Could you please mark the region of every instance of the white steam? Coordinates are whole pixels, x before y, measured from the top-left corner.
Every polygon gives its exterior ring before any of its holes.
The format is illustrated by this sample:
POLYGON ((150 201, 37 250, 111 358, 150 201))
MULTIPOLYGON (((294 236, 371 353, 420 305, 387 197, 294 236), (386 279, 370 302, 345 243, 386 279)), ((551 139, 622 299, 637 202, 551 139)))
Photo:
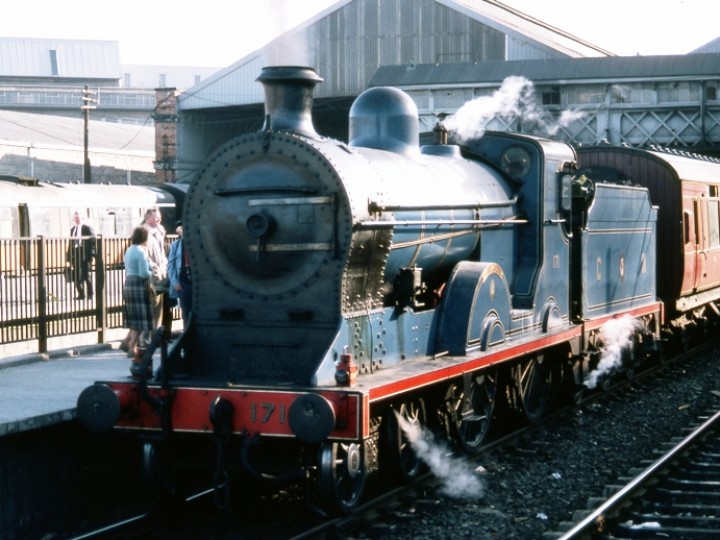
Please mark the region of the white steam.
POLYGON ((452 455, 447 448, 435 440, 433 435, 418 424, 414 424, 409 422, 396 413, 399 425, 407 437, 416 453, 430 469, 434 475, 443 482, 442 493, 450 497, 460 499, 469 499, 482 497, 484 493, 484 486, 480 479, 471 469, 468 463, 452 455))
POLYGON ((584 384, 590 389, 594 389, 602 378, 611 373, 622 364, 622 351, 632 345, 632 336, 643 325, 640 321, 626 314, 619 318, 612 319, 606 322, 600 329, 600 338, 602 342, 601 359, 596 368, 585 379, 584 384))
POLYGON ((631 90, 629 86, 617 85, 611 85, 610 90, 611 98, 613 103, 622 103, 627 102, 631 100, 631 90))
POLYGON ((549 136, 555 136, 559 130, 584 116, 584 112, 568 110, 562 112, 558 118, 554 118, 537 103, 533 82, 521 76, 510 76, 505 79, 500 88, 491 95, 478 97, 462 105, 456 113, 445 121, 445 125, 449 131, 454 132, 457 138, 462 141, 481 137, 488 125, 494 118, 499 118, 509 124, 515 121, 519 122, 523 132, 549 136))
POLYGON ((267 29, 269 35, 280 35, 260 50, 263 66, 306 66, 315 67, 309 44, 308 31, 305 25, 293 28, 297 24, 290 13, 297 11, 293 6, 297 4, 297 0, 273 0, 276 15, 271 22, 271 27, 267 29))
POLYGON ((288 65, 303 66, 311 66, 311 55, 308 47, 307 38, 305 31, 301 30, 296 32, 284 34, 266 46, 262 51, 262 55, 263 65, 268 66, 288 65))

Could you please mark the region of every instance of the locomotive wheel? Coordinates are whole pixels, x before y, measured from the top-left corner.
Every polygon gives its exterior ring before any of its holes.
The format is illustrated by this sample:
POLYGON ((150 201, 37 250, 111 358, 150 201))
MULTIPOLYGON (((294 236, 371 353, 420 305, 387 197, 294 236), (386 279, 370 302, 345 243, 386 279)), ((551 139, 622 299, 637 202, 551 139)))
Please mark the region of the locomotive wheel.
POLYGON ((156 442, 148 441, 143 444, 143 469, 144 481, 149 488, 151 493, 160 495, 166 482, 163 481, 163 473, 164 465, 162 461, 161 453, 156 442))
POLYGON ((409 482, 418 477, 424 470, 424 465, 421 458, 417 454, 411 443, 410 439, 398 419, 398 415, 413 430, 419 431, 427 422, 425 402, 421 399, 402 403, 397 411, 393 408, 385 415, 382 437, 382 457, 381 465, 386 472, 394 477, 406 482, 409 482))
POLYGON ((540 421, 547 411, 562 380, 560 365, 553 362, 541 355, 537 355, 521 361, 515 368, 515 384, 522 408, 528 420, 532 423, 536 423, 540 421))
POLYGON ((321 504, 328 510, 334 513, 349 514, 358 504, 362 495, 366 478, 366 470, 363 445, 356 443, 323 443, 320 448, 318 459, 318 487, 321 504))
POLYGON ((463 388, 456 384, 452 384, 447 390, 445 398, 445 405, 451 430, 451 435, 467 453, 473 454, 479 451, 489 429, 494 408, 497 386, 497 372, 493 370, 468 375, 463 384, 463 388))
POLYGON ((143 445, 143 475, 152 503, 158 511, 171 511, 180 504, 184 503, 184 498, 178 488, 173 482, 170 472, 171 466, 169 453, 163 445, 155 441, 146 441, 143 445))

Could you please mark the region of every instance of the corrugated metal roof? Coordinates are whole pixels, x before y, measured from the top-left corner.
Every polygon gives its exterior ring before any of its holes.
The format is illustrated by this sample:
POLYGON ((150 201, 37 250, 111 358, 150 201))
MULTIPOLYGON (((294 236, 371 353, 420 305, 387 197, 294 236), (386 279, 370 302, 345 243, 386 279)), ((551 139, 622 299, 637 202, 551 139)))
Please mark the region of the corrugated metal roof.
POLYGON ((562 53, 570 57, 581 57, 612 56, 612 53, 588 42, 579 37, 552 26, 540 20, 495 0, 435 0, 438 2, 460 11, 470 17, 476 18, 485 24, 492 26, 514 38, 523 41, 533 41, 544 46, 549 50, 562 53))
POLYGON ((0 37, 0 77, 26 77, 30 78, 49 77, 99 79, 120 79, 122 75, 118 41, 104 41, 0 37))
POLYGON ((178 97, 178 109, 187 110, 232 106, 263 102, 264 98, 262 85, 255 81, 264 66, 262 58, 258 52, 246 57, 242 60, 212 75, 205 80, 182 93, 178 97))
POLYGON ((719 37, 692 51, 691 50, 691 54, 702 53, 716 53, 720 52, 720 37, 719 37))
POLYGON ((477 84, 481 83, 496 84, 513 75, 522 76, 535 82, 543 81, 584 80, 591 81, 621 79, 636 79, 651 80, 655 78, 699 78, 720 76, 720 54, 698 54, 692 55, 614 57, 541 60, 484 62, 475 64, 464 63, 391 66, 381 66, 371 81, 370 86, 398 86, 404 88, 418 86, 477 84))
POLYGON ((309 58, 301 65, 313 65, 327 81, 317 89, 316 97, 355 95, 366 88, 377 68, 383 65, 411 62, 419 63, 450 57, 475 60, 519 55, 525 58, 545 58, 594 56, 611 54, 598 47, 493 0, 341 0, 304 23, 289 31, 261 49, 247 56, 179 96, 179 110, 187 110, 250 104, 262 102, 262 88, 255 80, 264 65, 297 63, 297 52, 304 49, 301 43, 308 42, 309 58))
POLYGON ((340 0, 295 28, 290 30, 264 47, 248 55, 189 89, 178 96, 178 110, 186 110, 263 103, 264 98, 262 85, 255 80, 265 65, 279 64, 268 60, 268 51, 273 49, 272 43, 288 41, 289 36, 300 33, 323 18, 355 0, 340 0))

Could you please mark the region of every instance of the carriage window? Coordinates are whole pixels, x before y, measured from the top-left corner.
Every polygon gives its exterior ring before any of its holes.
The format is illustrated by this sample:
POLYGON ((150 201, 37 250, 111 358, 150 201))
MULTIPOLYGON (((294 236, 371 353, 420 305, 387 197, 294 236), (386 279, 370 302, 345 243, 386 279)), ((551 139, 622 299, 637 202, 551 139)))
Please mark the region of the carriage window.
POLYGON ((687 244, 694 243, 694 237, 693 232, 691 229, 691 220, 692 220, 690 212, 684 210, 683 215, 683 222, 684 242, 687 244))
POLYGON ((720 201, 708 201, 708 225, 709 247, 715 247, 720 246, 720 201))
POLYGON ((104 227, 108 232, 106 233, 107 235, 116 236, 118 235, 118 231, 117 214, 114 209, 108 209, 107 213, 105 217, 105 222, 104 227))
POLYGON ((41 235, 46 237, 53 236, 54 224, 58 221, 55 216, 56 209, 52 208, 39 207, 29 209, 29 219, 32 224, 33 229, 29 232, 31 236, 37 236, 41 235))
POLYGON ((0 207, 0 238, 12 238, 17 234, 14 229, 13 214, 13 207, 0 207))
POLYGON ((702 228, 701 215, 700 201, 695 199, 694 203, 694 228, 695 242, 696 246, 706 246, 707 243, 704 237, 704 232, 702 228))

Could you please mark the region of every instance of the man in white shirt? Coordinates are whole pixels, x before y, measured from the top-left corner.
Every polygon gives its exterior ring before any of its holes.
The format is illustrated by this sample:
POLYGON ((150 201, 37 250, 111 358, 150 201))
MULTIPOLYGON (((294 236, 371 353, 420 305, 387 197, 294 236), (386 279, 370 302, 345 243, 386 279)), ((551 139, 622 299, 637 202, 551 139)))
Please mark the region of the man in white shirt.
POLYGON ((168 341, 171 335, 172 315, 167 295, 169 288, 167 269, 168 263, 164 245, 166 231, 161 223, 162 216, 158 208, 152 208, 147 211, 142 225, 148 229, 148 235, 147 250, 151 265, 152 274, 151 281, 156 292, 153 309, 154 327, 158 327, 162 324, 165 329, 165 340, 168 341))

